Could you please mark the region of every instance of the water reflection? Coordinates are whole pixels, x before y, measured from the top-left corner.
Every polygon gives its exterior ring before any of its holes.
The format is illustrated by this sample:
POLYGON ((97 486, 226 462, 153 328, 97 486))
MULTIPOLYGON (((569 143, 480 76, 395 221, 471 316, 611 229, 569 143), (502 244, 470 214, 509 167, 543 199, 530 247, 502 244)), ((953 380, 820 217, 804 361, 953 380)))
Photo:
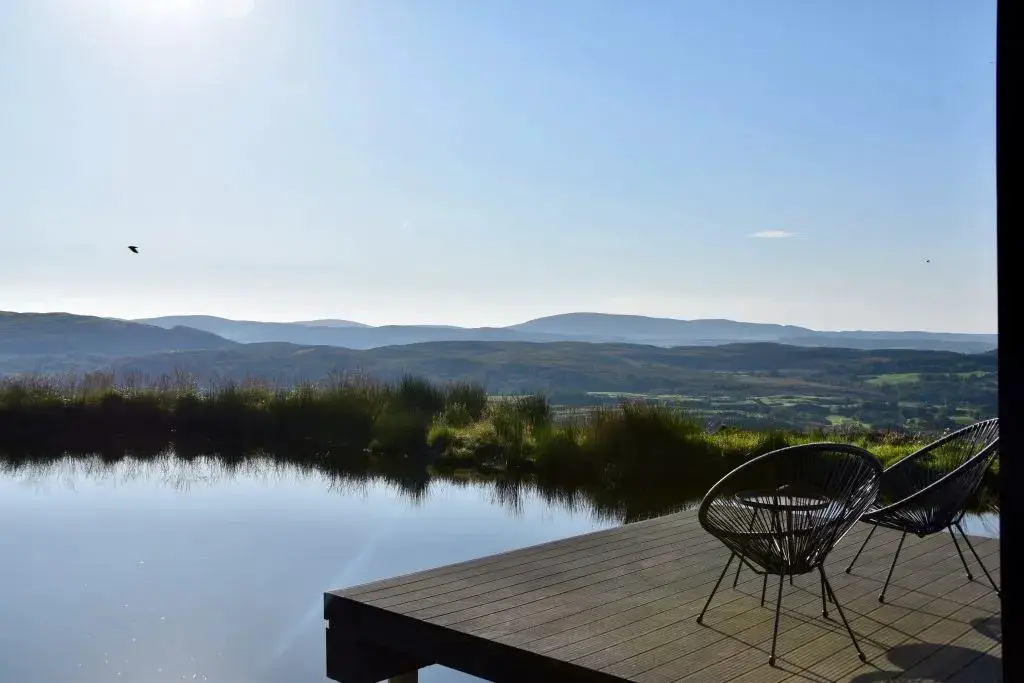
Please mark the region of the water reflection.
POLYGON ((503 472, 436 472, 426 463, 402 459, 375 459, 352 457, 330 460, 306 454, 296 458, 264 455, 182 455, 166 449, 158 453, 147 452, 139 457, 109 452, 92 456, 14 456, 0 452, 0 472, 15 473, 23 479, 30 479, 36 472, 44 479, 60 478, 70 487, 84 476, 96 481, 129 480, 142 476, 159 479, 166 487, 181 488, 207 481, 214 483, 240 477, 247 479, 314 479, 342 493, 363 486, 385 486, 395 489, 411 502, 430 497, 437 486, 480 487, 513 515, 522 506, 524 497, 539 497, 547 504, 575 513, 591 514, 598 522, 632 522, 677 511, 697 502, 717 477, 696 471, 681 480, 641 486, 603 481, 546 480, 528 475, 503 472))
MULTIPOLYGON (((0 668, 2 680, 147 681, 324 681, 322 591, 592 531, 616 523, 568 497, 546 498, 526 486, 401 476, 358 477, 258 459, 229 463, 206 457, 183 462, 167 456, 148 461, 75 458, 7 466, 0 480, 0 558, 0 594, 5 618, 0 621, 0 668)), ((467 678, 440 668, 424 674, 423 681, 453 681, 467 678)))
MULTIPOLYGON (((509 478, 431 475, 421 467, 396 465, 363 471, 341 471, 265 458, 176 457, 170 453, 150 459, 83 457, 24 459, 0 467, 0 595, 5 617, 0 623, 0 671, 2 680, 147 681, 205 680, 239 682, 324 681, 322 591, 562 538, 677 509, 695 502, 694 486, 661 486, 639 491, 575 488, 509 478)), ((469 680, 460 674, 436 668, 422 674, 423 681, 469 680)))
POLYGON ((990 538, 999 538, 1000 534, 1000 520, 998 512, 991 512, 986 512, 967 515, 964 519, 963 524, 966 532, 971 535, 990 538))

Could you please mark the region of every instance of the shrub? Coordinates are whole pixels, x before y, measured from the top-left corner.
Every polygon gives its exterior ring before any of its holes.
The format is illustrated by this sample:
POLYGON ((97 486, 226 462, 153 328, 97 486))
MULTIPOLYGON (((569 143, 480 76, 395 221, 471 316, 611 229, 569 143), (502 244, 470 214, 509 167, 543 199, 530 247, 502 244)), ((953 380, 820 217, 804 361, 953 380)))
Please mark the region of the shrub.
POLYGON ((427 380, 406 375, 394 389, 392 397, 392 409, 396 411, 410 412, 432 417, 443 410, 445 403, 445 396, 444 391, 427 380))
POLYGON ((444 399, 446 410, 454 406, 461 406, 460 410, 464 410, 471 422, 479 421, 483 417, 488 405, 488 397, 484 387, 463 382, 457 382, 449 385, 445 390, 445 395, 444 399))

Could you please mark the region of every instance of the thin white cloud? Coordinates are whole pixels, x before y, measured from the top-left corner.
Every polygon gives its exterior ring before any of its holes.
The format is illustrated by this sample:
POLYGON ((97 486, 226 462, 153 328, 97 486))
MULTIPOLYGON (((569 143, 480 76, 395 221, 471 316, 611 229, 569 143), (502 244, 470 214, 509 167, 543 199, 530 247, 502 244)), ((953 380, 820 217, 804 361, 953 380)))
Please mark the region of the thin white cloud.
POLYGON ((763 231, 755 232, 748 235, 750 237, 764 239, 777 239, 792 238, 797 236, 797 233, 781 230, 765 230, 763 231))

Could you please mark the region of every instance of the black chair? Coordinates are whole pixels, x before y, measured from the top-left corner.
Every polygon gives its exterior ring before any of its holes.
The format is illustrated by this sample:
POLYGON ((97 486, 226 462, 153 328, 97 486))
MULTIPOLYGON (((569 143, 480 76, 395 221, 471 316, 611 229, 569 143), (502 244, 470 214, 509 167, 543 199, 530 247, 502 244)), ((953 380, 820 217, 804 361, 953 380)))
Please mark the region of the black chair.
POLYGON ((966 572, 968 580, 974 579, 954 532, 954 528, 958 530, 997 594, 1001 593, 961 525, 968 505, 979 489, 986 471, 998 454, 999 418, 993 418, 953 432, 893 464, 883 472, 879 496, 860 519, 874 526, 846 570, 849 574, 878 526, 903 532, 878 601, 885 602, 885 595, 907 534, 912 533, 922 537, 948 530, 966 572))
POLYGON ((834 603, 862 661, 866 661, 825 573, 823 565, 833 547, 857 521, 877 496, 882 473, 881 463, 870 452, 850 444, 815 443, 784 448, 755 458, 735 469, 714 485, 704 498, 697 515, 703 528, 724 543, 732 552, 697 620, 700 624, 734 557, 763 577, 762 605, 769 575, 779 576, 770 664, 774 667, 783 584, 786 576, 817 572, 820 578, 823 617, 828 618, 826 597, 834 603))

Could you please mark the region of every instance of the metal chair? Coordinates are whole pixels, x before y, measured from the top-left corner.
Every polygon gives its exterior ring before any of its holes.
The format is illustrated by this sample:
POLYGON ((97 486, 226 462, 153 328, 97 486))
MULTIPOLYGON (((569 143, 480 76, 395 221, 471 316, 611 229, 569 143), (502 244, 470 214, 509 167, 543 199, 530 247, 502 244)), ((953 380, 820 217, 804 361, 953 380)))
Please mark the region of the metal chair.
POLYGON ((862 448, 846 444, 817 443, 784 448, 755 458, 735 469, 713 486, 703 499, 697 516, 701 526, 731 549, 730 557, 696 621, 700 624, 734 558, 763 576, 762 605, 769 575, 779 576, 770 664, 774 667, 784 578, 817 571, 820 578, 823 617, 828 618, 826 597, 834 603, 862 662, 866 659, 827 578, 823 565, 830 551, 857 521, 878 494, 883 467, 876 457, 862 448))
POLYGON ((981 485, 985 472, 998 455, 998 417, 956 431, 907 456, 884 470, 878 498, 860 519, 873 527, 847 569, 849 574, 879 525, 902 532, 884 586, 877 600, 883 602, 907 534, 912 533, 922 537, 948 530, 970 581, 973 577, 953 530, 958 530, 997 594, 1001 596, 1001 592, 979 556, 961 524, 969 503, 981 485))

